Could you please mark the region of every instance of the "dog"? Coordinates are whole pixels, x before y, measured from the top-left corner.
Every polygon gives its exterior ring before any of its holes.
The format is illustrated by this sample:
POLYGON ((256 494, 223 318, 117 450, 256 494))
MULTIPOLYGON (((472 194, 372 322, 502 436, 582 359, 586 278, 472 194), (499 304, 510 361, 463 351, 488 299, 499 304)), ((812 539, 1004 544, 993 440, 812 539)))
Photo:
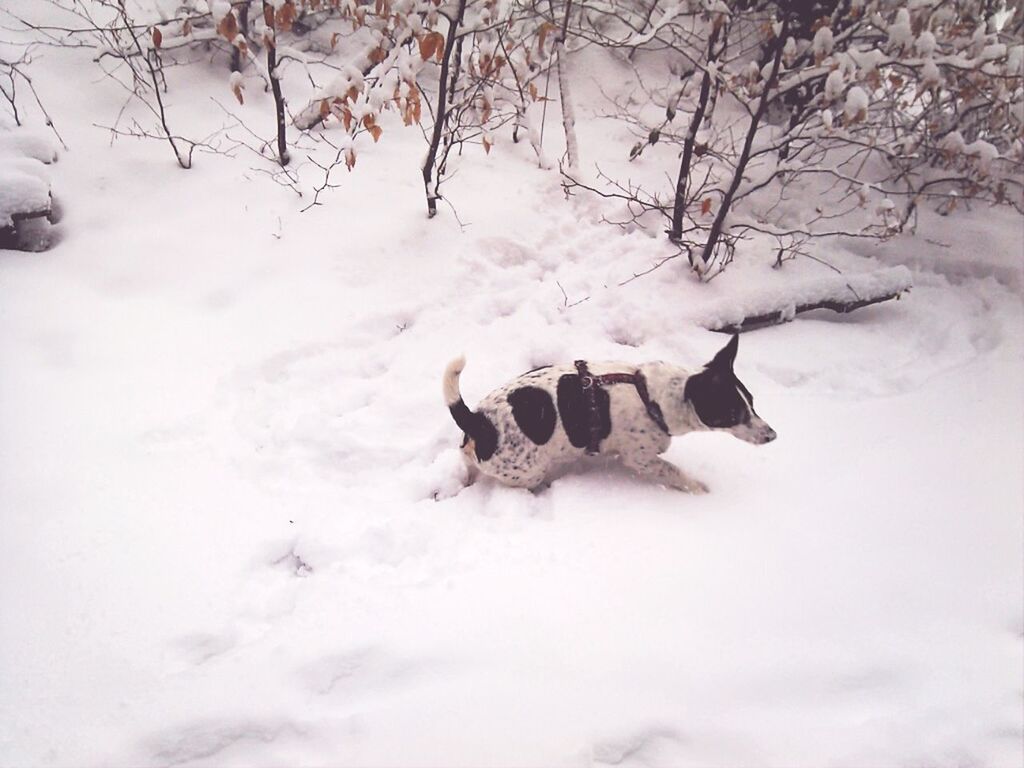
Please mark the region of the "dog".
POLYGON ((733 368, 738 347, 738 334, 729 341, 699 373, 661 362, 633 366, 614 362, 545 366, 531 370, 488 395, 473 412, 468 409, 460 394, 459 379, 465 364, 464 356, 450 362, 443 376, 443 395, 451 415, 464 434, 463 454, 472 474, 479 472, 511 487, 541 488, 554 469, 588 454, 616 454, 623 464, 649 480, 690 493, 707 493, 707 486, 658 456, 669 448, 672 436, 707 430, 727 432, 748 443, 761 445, 776 439, 776 433, 754 410, 752 395, 735 374, 733 368))

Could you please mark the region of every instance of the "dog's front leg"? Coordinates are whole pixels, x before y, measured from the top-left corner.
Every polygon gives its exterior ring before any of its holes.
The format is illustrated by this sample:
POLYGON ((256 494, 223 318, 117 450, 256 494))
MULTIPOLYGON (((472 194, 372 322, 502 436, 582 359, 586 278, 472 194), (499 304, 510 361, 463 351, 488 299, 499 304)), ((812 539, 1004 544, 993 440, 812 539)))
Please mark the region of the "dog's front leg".
POLYGON ((678 467, 654 454, 645 451, 629 454, 625 454, 621 457, 624 464, 646 478, 663 485, 694 494, 703 494, 708 492, 707 486, 700 481, 690 477, 678 467))

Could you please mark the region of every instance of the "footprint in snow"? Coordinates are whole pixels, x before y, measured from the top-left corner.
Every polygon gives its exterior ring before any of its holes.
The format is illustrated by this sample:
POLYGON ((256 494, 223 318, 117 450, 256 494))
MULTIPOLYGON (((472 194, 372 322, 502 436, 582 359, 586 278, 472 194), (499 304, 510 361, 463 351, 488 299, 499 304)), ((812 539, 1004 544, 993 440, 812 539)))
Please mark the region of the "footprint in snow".
POLYGON ((670 728, 653 728, 639 731, 624 738, 597 743, 592 748, 593 761, 598 764, 620 766, 640 765, 647 766, 668 765, 675 764, 676 760, 671 759, 665 754, 667 748, 681 744, 683 740, 677 732, 670 728))
POLYGON ((234 748, 264 750, 267 745, 280 738, 302 736, 301 730, 292 723, 283 721, 218 720, 194 721, 194 722, 169 729, 149 741, 147 752, 152 754, 154 763, 164 766, 175 766, 213 758, 227 762, 224 753, 234 748))
POLYGON ((178 653, 191 665, 199 666, 216 657, 226 654, 238 645, 239 638, 232 632, 217 633, 195 633, 182 636, 175 641, 174 645, 178 653))

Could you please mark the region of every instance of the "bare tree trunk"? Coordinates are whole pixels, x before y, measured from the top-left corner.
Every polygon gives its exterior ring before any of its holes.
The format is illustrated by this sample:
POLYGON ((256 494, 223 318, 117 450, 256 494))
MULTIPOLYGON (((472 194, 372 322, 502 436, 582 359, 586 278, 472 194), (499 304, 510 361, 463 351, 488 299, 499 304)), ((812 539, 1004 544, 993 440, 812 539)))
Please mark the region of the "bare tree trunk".
MULTIPOLYGON (((566 153, 569 171, 574 173, 579 167, 579 158, 578 143, 574 128, 575 122, 574 108, 571 96, 570 83, 567 71, 568 66, 564 55, 568 24, 573 0, 566 0, 565 11, 560 32, 555 41, 554 48, 559 85, 562 119, 566 143, 566 153)), ((549 0, 553 17, 554 14, 554 0, 549 0)))
MULTIPOLYGON (((696 110, 691 119, 690 126, 684 141, 683 151, 677 181, 673 208, 672 225, 668 234, 670 241, 677 243, 681 242, 683 221, 687 204, 687 189, 696 140, 697 133, 703 121, 708 104, 711 87, 711 74, 706 67, 703 74, 696 110)), ((724 23, 714 26, 708 40, 707 51, 707 64, 711 64, 715 57, 714 48, 724 23)))
POLYGON ((275 104, 277 133, 277 146, 280 164, 285 167, 291 159, 287 149, 284 101, 278 76, 276 72, 277 61, 276 54, 276 30, 274 20, 274 8, 267 0, 263 0, 264 19, 269 32, 265 40, 267 55, 267 68, 275 104))
POLYGON ((789 26, 789 13, 783 15, 782 29, 776 40, 771 72, 767 78, 756 110, 752 116, 741 152, 736 164, 732 180, 721 202, 710 230, 701 257, 704 265, 710 265, 714 252, 723 230, 725 219, 728 214, 750 158, 753 141, 769 104, 771 91, 776 82, 789 26))
MULTIPOLYGON (((460 0, 455 17, 451 19, 442 59, 435 121, 427 154, 422 169, 423 178, 429 218, 436 216, 438 195, 437 187, 431 188, 437 155, 447 118, 449 105, 449 84, 448 80, 453 50, 458 36, 458 31, 464 17, 467 0, 460 0)), ((454 81, 451 86, 454 97, 454 81)))
MULTIPOLYGON (((239 33, 243 38, 248 39, 249 27, 249 0, 247 0, 244 4, 239 7, 238 19, 239 33)), ((242 63, 241 58, 241 50, 235 45, 232 50, 230 68, 232 72, 240 72, 242 63)))

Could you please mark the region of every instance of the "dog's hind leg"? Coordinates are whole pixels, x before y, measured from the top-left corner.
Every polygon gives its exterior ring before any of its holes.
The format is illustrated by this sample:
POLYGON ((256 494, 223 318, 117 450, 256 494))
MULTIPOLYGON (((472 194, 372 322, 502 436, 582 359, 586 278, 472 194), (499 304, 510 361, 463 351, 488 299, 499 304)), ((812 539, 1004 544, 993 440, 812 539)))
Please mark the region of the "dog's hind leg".
POLYGON ((536 485, 529 487, 529 491, 535 496, 540 495, 548 490, 551 486, 551 482, 545 479, 540 481, 536 485))
POLYGON ((654 454, 644 451, 621 455, 622 462, 645 478, 666 486, 694 494, 701 494, 709 492, 707 486, 700 481, 690 477, 683 470, 654 454))

